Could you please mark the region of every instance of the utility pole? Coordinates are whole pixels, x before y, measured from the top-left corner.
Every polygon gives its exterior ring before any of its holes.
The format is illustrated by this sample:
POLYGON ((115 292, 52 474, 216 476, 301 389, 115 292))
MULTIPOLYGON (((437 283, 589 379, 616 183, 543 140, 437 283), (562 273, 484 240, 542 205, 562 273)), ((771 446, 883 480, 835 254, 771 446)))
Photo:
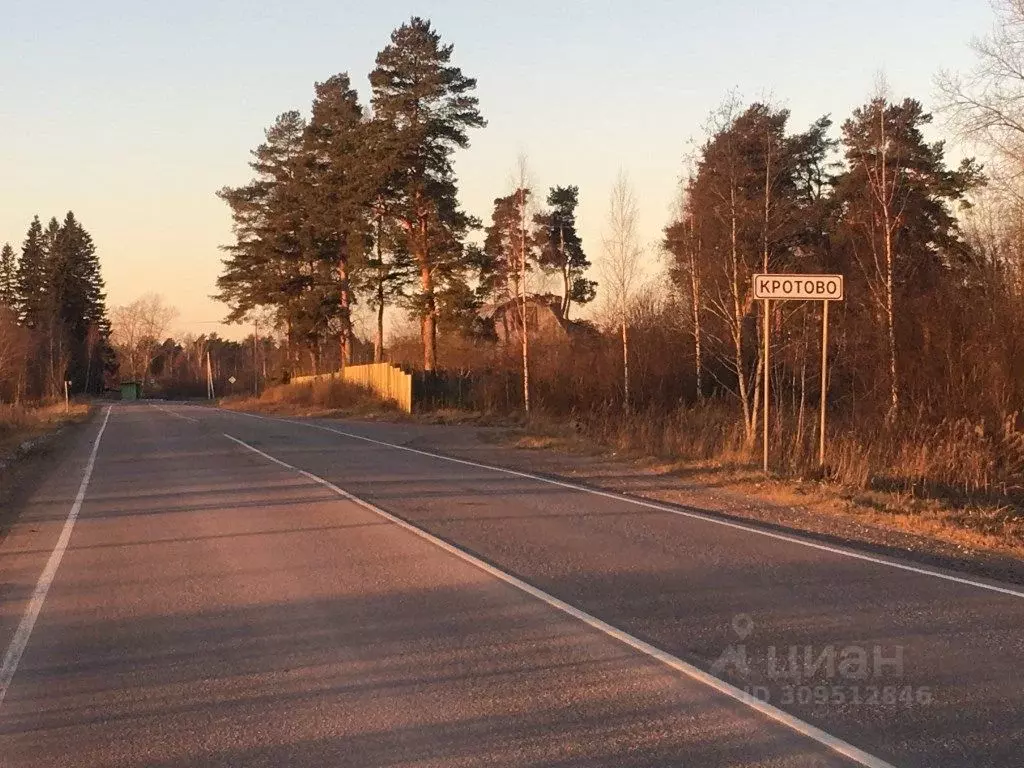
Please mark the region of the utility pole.
POLYGON ((208 399, 212 400, 215 399, 214 384, 213 379, 212 368, 209 349, 207 349, 206 357, 207 379, 207 393, 208 399))

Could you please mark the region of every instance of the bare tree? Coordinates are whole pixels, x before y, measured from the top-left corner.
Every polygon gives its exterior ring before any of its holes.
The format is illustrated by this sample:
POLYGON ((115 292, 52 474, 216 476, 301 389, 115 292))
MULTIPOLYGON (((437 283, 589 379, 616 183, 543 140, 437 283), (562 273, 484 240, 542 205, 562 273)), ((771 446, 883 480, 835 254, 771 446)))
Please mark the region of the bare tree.
POLYGON ((612 188, 606 230, 603 241, 605 259, 603 266, 612 310, 621 326, 623 361, 623 384, 624 404, 628 408, 630 401, 629 350, 629 312, 640 273, 640 265, 643 253, 638 230, 638 209, 633 188, 625 171, 620 171, 612 188))
POLYGON ((978 60, 974 69, 966 74, 943 72, 936 78, 942 101, 940 109, 964 138, 978 142, 990 149, 993 155, 987 171, 1004 192, 1024 204, 1024 0, 997 0, 992 4, 997 16, 996 25, 986 37, 976 39, 971 43, 978 60))
POLYGON ((525 155, 520 155, 517 162, 513 184, 515 188, 518 223, 519 288, 522 328, 522 397, 523 411, 529 414, 529 327, 526 303, 526 275, 528 252, 534 240, 531 233, 526 230, 526 222, 532 220, 529 210, 529 168, 525 155))
POLYGON ((170 325, 177 316, 177 310, 166 304, 160 295, 151 293, 144 295, 130 304, 113 308, 111 312, 111 339, 122 364, 127 366, 134 381, 145 381, 161 340, 166 335, 170 325))

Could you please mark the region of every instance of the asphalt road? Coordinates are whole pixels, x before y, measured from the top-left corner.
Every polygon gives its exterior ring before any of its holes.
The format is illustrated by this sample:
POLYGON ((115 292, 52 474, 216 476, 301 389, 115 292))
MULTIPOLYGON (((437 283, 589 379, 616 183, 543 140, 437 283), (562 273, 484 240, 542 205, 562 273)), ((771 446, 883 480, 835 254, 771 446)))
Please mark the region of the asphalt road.
POLYGON ((411 426, 326 421, 288 422, 167 403, 115 406, 92 426, 25 504, 18 522, 0 549, 0 766, 887 766, 1024 766, 1024 589, 841 550, 560 483, 419 451, 411 426))

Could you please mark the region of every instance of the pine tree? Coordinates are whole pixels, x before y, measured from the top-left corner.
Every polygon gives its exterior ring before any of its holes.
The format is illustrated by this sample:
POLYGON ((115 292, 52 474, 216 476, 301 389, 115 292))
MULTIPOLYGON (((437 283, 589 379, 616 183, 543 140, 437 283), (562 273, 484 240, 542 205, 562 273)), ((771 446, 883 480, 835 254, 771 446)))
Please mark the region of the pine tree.
POLYGON ((374 71, 370 74, 375 120, 381 128, 381 149, 388 159, 382 206, 403 228, 408 250, 417 264, 420 278, 419 291, 410 304, 421 319, 425 369, 436 368, 437 319, 441 310, 437 295, 466 295, 456 284, 465 282, 468 261, 462 241, 467 231, 477 223, 459 208, 452 156, 455 150, 469 146, 467 130, 487 124, 478 111, 478 100, 472 94, 477 82, 450 63, 454 46, 444 43, 428 21, 415 16, 392 33, 390 43, 378 54, 374 71))
POLYGON ((311 119, 307 131, 304 161, 308 171, 305 186, 306 206, 317 247, 328 271, 336 275, 339 298, 338 315, 340 330, 340 358, 342 365, 351 363, 352 343, 351 306, 353 302, 353 276, 365 259, 370 237, 370 212, 379 186, 365 136, 367 131, 356 91, 352 88, 347 74, 338 74, 316 85, 311 119))
POLYGON ((530 189, 518 189, 507 196, 495 199, 491 224, 486 227, 482 255, 478 292, 482 298, 497 305, 505 304, 520 297, 523 268, 522 260, 524 239, 526 258, 525 270, 529 271, 537 261, 538 254, 536 246, 537 238, 535 231, 527 231, 524 238, 522 228, 522 208, 529 204, 530 189))
POLYGON ((308 347, 315 367, 339 305, 336 275, 325 269, 307 207, 309 196, 306 154, 307 124, 296 110, 280 114, 266 133, 266 141, 254 150, 250 165, 256 177, 243 187, 221 189, 217 195, 231 207, 236 242, 221 248, 228 254, 217 282, 219 299, 229 305, 228 322, 237 322, 261 307, 274 307, 277 321, 285 327, 289 342, 300 341, 308 347))
POLYGON ((699 321, 708 339, 717 342, 707 348, 730 373, 730 389, 740 402, 746 439, 752 442, 756 436, 760 417, 763 356, 760 352, 757 306, 753 294, 752 274, 765 271, 817 271, 823 249, 822 190, 827 186, 828 120, 818 120, 806 134, 787 135, 788 111, 756 103, 744 108, 732 97, 712 116, 712 132, 702 149, 686 191, 681 221, 684 228, 665 233, 676 262, 672 272, 684 292, 703 299, 699 321))
POLYGON ((17 264, 14 250, 9 243, 5 243, 0 251, 0 305, 12 310, 15 306, 17 294, 16 288, 17 284, 16 279, 17 264))
POLYGON ((970 159, 965 159, 957 170, 946 169, 943 142, 926 143, 921 129, 933 119, 916 100, 907 99, 897 104, 880 95, 856 111, 842 126, 848 169, 836 183, 836 217, 832 233, 836 252, 848 275, 862 284, 863 290, 850 292, 868 298, 863 307, 884 335, 887 386, 889 419, 896 417, 901 407, 904 374, 900 359, 900 347, 920 347, 925 330, 917 331, 903 308, 905 302, 935 289, 964 265, 968 253, 951 205, 963 200, 968 191, 983 182, 980 168, 970 159))
POLYGON ((575 211, 578 205, 578 186, 554 187, 548 192, 547 203, 551 210, 535 216, 535 222, 540 228, 538 236, 541 249, 539 259, 541 267, 560 276, 563 284, 561 316, 567 319, 572 305, 589 303, 595 298, 597 282, 585 277, 585 272, 591 265, 584 252, 581 239, 577 231, 575 211))

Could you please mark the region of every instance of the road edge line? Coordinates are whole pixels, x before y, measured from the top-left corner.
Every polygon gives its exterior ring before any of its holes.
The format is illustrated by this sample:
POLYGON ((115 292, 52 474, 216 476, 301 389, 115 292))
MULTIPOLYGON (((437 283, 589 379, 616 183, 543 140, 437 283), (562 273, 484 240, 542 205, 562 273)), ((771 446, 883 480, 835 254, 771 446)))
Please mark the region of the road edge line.
POLYGON ((92 476, 101 440, 108 424, 112 408, 109 404, 106 409, 103 421, 93 443, 78 491, 57 541, 37 582, 25 611, 0 665, 0 709, 16 672, 50 588, 54 580, 68 545, 92 476))
POLYGON ((348 492, 331 482, 305 470, 299 469, 227 433, 222 433, 224 437, 279 466, 290 469, 311 481, 321 485, 343 498, 377 515, 503 582, 680 673, 729 697, 792 730, 867 768, 896 768, 892 765, 780 709, 769 704, 675 656, 644 641, 514 576, 431 533, 348 492))
POLYGON ((710 523, 837 555, 1010 596, 1024 599, 1024 591, 914 565, 848 548, 820 543, 794 535, 765 530, 755 525, 724 519, 713 514, 684 509, 618 492, 603 490, 518 470, 466 460, 375 439, 312 422, 306 422, 234 411, 227 411, 232 414, 321 430, 341 436, 436 459, 532 480, 601 497, 625 502, 653 510, 710 523))

